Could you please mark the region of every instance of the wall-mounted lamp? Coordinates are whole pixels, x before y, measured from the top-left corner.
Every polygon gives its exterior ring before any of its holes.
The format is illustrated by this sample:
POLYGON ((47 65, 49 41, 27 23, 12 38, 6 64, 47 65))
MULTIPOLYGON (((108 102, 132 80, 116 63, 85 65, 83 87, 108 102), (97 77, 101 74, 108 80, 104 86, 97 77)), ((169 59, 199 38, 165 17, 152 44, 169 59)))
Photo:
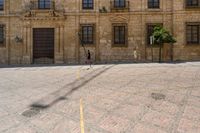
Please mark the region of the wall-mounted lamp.
POLYGON ((23 41, 22 37, 16 36, 15 39, 16 42, 19 43, 23 42, 23 41))

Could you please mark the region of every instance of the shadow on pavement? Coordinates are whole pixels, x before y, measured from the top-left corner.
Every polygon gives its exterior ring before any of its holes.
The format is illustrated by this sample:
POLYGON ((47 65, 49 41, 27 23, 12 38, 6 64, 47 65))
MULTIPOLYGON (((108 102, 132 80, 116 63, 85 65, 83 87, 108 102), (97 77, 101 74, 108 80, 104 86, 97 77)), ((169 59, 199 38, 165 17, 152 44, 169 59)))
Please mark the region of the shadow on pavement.
POLYGON ((67 96, 71 95, 73 92, 77 90, 81 87, 82 87, 94 79, 102 74, 115 66, 116 65, 114 65, 107 67, 105 66, 101 68, 99 69, 101 70, 96 70, 89 73, 83 77, 78 80, 76 80, 73 82, 65 85, 57 91, 53 92, 47 96, 34 103, 31 105, 29 106, 32 108, 36 108, 41 110, 46 109, 52 106, 58 102, 62 100, 66 100, 67 98, 67 96))
POLYGON ((62 67, 67 66, 79 66, 79 64, 71 64, 73 65, 67 64, 36 64, 24 65, 20 64, 22 65, 1 65, 0 63, 0 68, 30 68, 45 67, 57 67, 64 66, 62 67))

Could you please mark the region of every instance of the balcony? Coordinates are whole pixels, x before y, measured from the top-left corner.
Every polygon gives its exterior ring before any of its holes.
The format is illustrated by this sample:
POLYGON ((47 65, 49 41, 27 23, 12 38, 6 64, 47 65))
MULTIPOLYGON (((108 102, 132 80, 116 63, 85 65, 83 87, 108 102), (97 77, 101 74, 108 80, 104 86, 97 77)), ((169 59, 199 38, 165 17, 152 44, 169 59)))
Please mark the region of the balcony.
POLYGON ((31 0, 30 3, 30 9, 33 10, 55 10, 55 1, 51 0, 31 0))
POLYGON ((130 8, 129 7, 129 1, 125 0, 120 0, 122 1, 118 0, 114 0, 110 2, 110 7, 111 5, 110 9, 111 7, 111 12, 128 12, 130 8))

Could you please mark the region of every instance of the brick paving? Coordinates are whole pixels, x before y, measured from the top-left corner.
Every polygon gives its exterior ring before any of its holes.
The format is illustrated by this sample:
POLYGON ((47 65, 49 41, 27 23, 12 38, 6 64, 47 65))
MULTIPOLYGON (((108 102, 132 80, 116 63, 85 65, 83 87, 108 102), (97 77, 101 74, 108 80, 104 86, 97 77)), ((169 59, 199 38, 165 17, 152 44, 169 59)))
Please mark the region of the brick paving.
POLYGON ((80 98, 83 98, 85 133, 200 133, 200 62, 187 62, 178 64, 158 64, 154 63, 144 64, 124 64, 96 65, 91 69, 87 70, 88 66, 39 66, 17 67, 0 67, 0 132, 5 133, 80 133, 80 98))

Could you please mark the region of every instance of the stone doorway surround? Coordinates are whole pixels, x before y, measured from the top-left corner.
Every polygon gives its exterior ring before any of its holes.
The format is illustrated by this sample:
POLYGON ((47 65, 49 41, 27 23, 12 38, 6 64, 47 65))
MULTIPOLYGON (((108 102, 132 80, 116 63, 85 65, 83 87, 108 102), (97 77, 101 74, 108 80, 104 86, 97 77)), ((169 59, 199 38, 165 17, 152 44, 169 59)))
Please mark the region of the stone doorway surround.
POLYGON ((54 46, 54 63, 57 64, 63 64, 64 62, 64 24, 66 17, 61 13, 51 10, 30 10, 23 14, 21 18, 23 21, 23 56, 22 63, 25 64, 31 64, 33 61, 33 29, 36 28, 54 28, 54 46))

